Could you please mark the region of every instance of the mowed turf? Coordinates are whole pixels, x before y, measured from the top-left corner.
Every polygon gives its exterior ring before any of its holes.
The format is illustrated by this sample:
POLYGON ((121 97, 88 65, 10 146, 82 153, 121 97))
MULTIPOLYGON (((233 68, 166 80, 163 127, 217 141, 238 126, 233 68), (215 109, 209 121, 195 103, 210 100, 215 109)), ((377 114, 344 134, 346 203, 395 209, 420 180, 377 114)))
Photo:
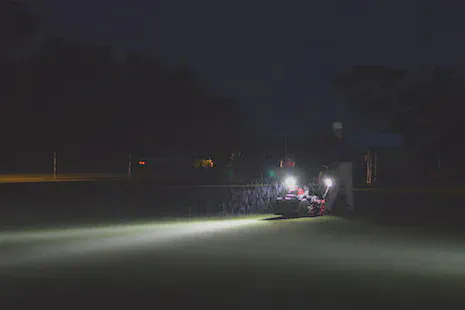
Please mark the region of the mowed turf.
POLYGON ((336 217, 289 219, 283 220, 270 215, 241 218, 157 221, 114 226, 110 225, 92 229, 75 227, 71 230, 43 230, 35 232, 9 232, 0 234, 2 258, 0 268, 3 301, 24 305, 83 305, 128 306, 150 303, 155 306, 183 306, 240 307, 252 308, 265 306, 326 308, 336 306, 369 306, 381 309, 426 305, 465 305, 463 295, 465 276, 463 236, 452 238, 417 227, 401 228, 374 224, 366 220, 347 220, 336 217))
MULTIPOLYGON (((336 306, 368 306, 380 309, 404 308, 421 305, 446 307, 451 304, 464 305, 465 261, 464 197, 460 192, 448 193, 434 191, 378 190, 356 192, 357 217, 351 220, 334 217, 291 219, 282 220, 270 214, 250 217, 206 218, 197 216, 186 220, 189 198, 197 192, 149 187, 129 187, 119 182, 80 182, 76 183, 30 184, 13 184, 0 188, 0 200, 2 213, 0 235, 0 304, 21 306, 58 304, 62 307, 79 306, 149 305, 155 307, 197 306, 258 308, 265 306, 319 308, 327 309, 336 306)), ((200 189, 206 198, 214 189, 200 189)))

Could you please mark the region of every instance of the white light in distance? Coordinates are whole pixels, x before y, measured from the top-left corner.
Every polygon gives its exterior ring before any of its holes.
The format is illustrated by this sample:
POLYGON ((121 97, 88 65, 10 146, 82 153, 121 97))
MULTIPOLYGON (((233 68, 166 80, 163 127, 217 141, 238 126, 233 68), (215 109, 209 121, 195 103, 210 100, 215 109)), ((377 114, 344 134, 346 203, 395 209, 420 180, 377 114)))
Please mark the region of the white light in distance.
POLYGON ((328 187, 332 187, 333 185, 333 181, 329 178, 325 178, 324 180, 324 184, 328 187))

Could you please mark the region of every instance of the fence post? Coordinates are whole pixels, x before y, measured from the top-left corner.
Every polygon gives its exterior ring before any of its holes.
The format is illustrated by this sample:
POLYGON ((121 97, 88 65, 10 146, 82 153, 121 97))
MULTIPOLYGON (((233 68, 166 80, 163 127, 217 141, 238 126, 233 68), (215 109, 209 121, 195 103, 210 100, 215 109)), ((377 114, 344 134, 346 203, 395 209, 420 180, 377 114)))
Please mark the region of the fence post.
POLYGON ((132 157, 131 153, 129 153, 128 164, 128 178, 130 182, 132 178, 132 157))
POLYGON ((56 152, 54 152, 53 157, 53 179, 56 180, 57 176, 57 156, 56 152))
POLYGON ((188 189, 189 193, 189 206, 188 204, 189 211, 188 209, 189 214, 189 218, 192 217, 192 200, 191 193, 191 189, 188 189))

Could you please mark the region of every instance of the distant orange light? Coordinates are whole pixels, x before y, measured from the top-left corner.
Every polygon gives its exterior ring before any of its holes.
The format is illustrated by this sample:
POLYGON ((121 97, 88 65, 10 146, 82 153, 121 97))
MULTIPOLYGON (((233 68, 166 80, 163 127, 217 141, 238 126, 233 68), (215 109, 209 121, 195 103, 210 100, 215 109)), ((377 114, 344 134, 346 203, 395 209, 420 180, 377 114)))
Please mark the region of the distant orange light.
POLYGON ((139 161, 139 165, 145 165, 146 164, 145 161, 139 161))

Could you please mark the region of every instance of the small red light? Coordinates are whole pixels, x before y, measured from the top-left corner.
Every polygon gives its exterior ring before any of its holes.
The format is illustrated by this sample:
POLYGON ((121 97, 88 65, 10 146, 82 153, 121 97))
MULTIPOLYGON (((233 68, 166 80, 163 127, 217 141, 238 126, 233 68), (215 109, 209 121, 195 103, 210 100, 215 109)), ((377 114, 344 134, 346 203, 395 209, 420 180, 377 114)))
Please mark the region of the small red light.
POLYGON ((141 165, 145 165, 145 161, 139 161, 140 166, 141 165))

